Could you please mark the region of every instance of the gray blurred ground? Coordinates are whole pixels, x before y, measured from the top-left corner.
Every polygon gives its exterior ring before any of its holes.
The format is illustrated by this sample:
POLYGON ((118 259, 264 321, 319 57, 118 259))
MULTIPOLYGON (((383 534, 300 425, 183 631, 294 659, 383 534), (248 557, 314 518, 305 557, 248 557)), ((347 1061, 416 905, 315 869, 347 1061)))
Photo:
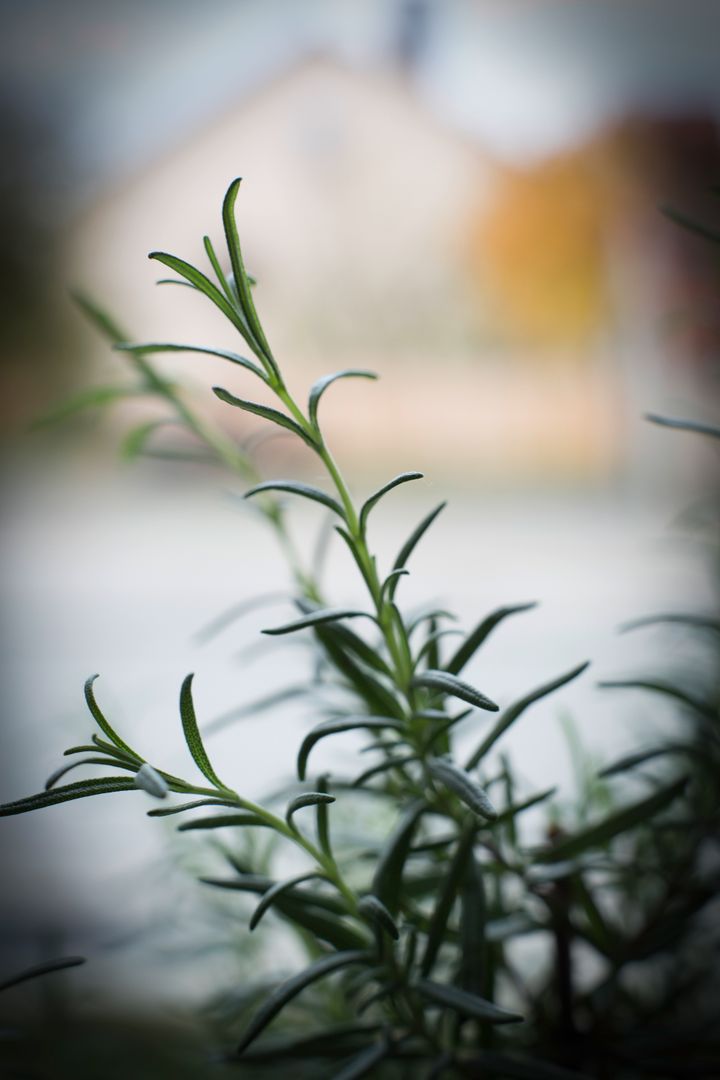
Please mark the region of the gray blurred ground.
MULTIPOLYGON (((284 585, 282 561, 262 522, 224 494, 213 477, 185 484, 172 472, 151 478, 142 468, 106 474, 67 464, 43 474, 29 465, 15 471, 2 532, 3 557, 0 583, 5 619, 3 650, 8 660, 2 762, 2 797, 8 800, 39 790, 67 745, 86 741, 92 727, 81 696, 84 678, 98 670, 97 695, 112 721, 141 753, 170 771, 193 776, 179 726, 176 699, 186 672, 196 671, 196 704, 201 722, 302 678, 307 668, 302 649, 271 649, 243 662, 234 654, 291 611, 282 603, 244 618, 202 649, 192 640, 194 632, 235 600, 284 585)), ((622 620, 656 611, 711 606, 710 582, 696 549, 671 526, 677 515, 677 495, 646 501, 616 493, 594 495, 456 496, 415 555, 413 573, 399 592, 407 606, 432 600, 455 609, 466 629, 483 614, 502 604, 539 599, 542 607, 507 622, 468 669, 468 678, 502 705, 590 657, 594 666, 579 682, 533 708, 504 743, 531 792, 558 782, 565 798, 572 794, 570 759, 558 717, 568 713, 598 759, 610 759, 668 722, 669 714, 653 697, 596 690, 597 678, 656 670, 663 654, 656 632, 617 636, 622 620)), ((169 922, 193 898, 193 880, 172 862, 192 837, 168 844, 174 825, 146 819, 151 799, 140 792, 79 802, 2 822, 6 877, 0 907, 5 927, 14 927, 18 957, 28 955, 21 935, 64 933, 67 948, 94 953, 97 979, 109 963, 113 980, 137 980, 137 955, 107 949, 166 910, 169 922)), ((292 702, 231 726, 208 741, 222 775, 241 792, 258 797, 292 776, 298 738, 313 717, 305 705, 292 702)), ((428 480, 422 493, 399 492, 375 513, 372 541, 387 564, 415 522, 443 496, 428 480)), ((336 550, 328 563, 326 589, 333 603, 363 601, 343 551, 336 550)), ((357 745, 347 738, 317 749, 316 765, 352 769, 357 745)), ((203 978, 165 980, 156 967, 155 978, 170 999, 196 992, 203 978)), ((313 509, 293 515, 300 537, 313 538, 319 519, 313 509)), ((678 639, 675 647, 693 657, 692 643, 678 639)), ((142 986, 154 987, 152 972, 144 971, 142 986)), ((484 728, 482 716, 467 737, 484 728)))

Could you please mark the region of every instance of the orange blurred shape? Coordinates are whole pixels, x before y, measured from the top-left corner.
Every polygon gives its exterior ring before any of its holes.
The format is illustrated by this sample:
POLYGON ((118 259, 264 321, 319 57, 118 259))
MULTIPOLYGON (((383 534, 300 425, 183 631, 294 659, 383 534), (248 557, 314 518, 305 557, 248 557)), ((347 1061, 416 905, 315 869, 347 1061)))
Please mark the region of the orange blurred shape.
POLYGON ((591 343, 608 317, 603 235, 606 218, 606 197, 590 155, 576 152, 551 159, 528 170, 508 172, 498 185, 496 197, 489 210, 479 213, 469 234, 468 253, 471 271, 490 311, 494 327, 506 341, 541 346, 580 346, 591 343))

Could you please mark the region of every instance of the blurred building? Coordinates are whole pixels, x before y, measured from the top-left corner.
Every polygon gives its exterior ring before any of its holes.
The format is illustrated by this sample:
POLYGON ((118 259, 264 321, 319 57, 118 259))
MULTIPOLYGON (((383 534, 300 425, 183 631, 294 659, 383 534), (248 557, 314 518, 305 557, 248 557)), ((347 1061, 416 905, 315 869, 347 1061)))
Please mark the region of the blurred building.
MULTIPOLYGON (((202 299, 174 289, 153 290, 157 266, 145 260, 149 248, 167 250, 204 265, 201 237, 207 232, 220 249, 219 207, 227 182, 239 173, 246 178, 237 207, 246 262, 259 280, 257 300, 275 350, 298 390, 325 371, 352 365, 380 370, 387 383, 381 391, 364 385, 343 387, 325 413, 329 433, 360 466, 377 473, 391 460, 488 482, 605 482, 627 467, 645 471, 636 430, 642 411, 663 406, 682 383, 682 372, 668 363, 662 318, 673 298, 667 276, 679 243, 657 213, 657 195, 666 177, 668 196, 688 190, 666 166, 683 126, 660 123, 622 124, 573 149, 518 170, 492 161, 476 140, 443 124, 416 93, 406 65, 363 69, 318 54, 286 69, 103 198, 79 221, 72 236, 71 276, 116 313, 138 338, 232 345, 232 334, 202 299), (648 173, 665 156, 661 177, 648 173)), ((189 360, 186 371, 203 364, 202 382, 221 381, 252 396, 258 390, 222 368, 208 375, 208 361, 189 360)), ((219 410, 208 394, 206 404, 230 425, 246 421, 219 410)), ((714 127, 706 125, 704 143, 713 144, 714 127)))

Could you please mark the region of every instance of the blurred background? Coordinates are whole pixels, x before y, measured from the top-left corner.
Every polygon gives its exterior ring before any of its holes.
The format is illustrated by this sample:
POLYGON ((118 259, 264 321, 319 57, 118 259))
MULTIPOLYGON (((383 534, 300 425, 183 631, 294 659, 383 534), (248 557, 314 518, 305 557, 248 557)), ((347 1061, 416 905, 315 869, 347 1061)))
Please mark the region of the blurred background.
MULTIPOLYGON (((386 560, 430 506, 449 494, 451 504, 419 552, 404 600, 447 602, 468 625, 497 605, 538 599, 543 605, 492 639, 471 677, 501 705, 589 657, 592 674, 537 708, 508 742, 522 772, 536 785, 574 782, 559 716, 566 713, 598 758, 623 751, 669 718, 654 702, 603 696, 595 680, 643 670, 643 642, 616 637, 620 622, 662 609, 713 609, 713 580, 691 531, 717 463, 712 450, 644 423, 647 410, 717 422, 716 361, 720 332, 714 250, 661 214, 662 206, 717 226, 720 11, 712 0, 603 3, 538 0, 219 0, 208 6, 181 0, 28 0, 2 4, 0 312, 5 333, 0 400, 4 452, 2 550, 4 705, 0 766, 3 802, 39 789, 66 745, 85 741, 91 727, 80 694, 85 676, 99 670, 98 695, 131 742, 170 771, 187 771, 175 710, 180 680, 195 669, 199 715, 210 720, 303 676, 301 657, 244 650, 286 611, 255 612, 201 651, 192 634, 232 601, 286 584, 284 567, 258 521, 232 498, 242 490, 209 469, 147 459, 129 466, 117 462, 117 446, 128 426, 155 413, 140 401, 29 434, 31 422, 78 388, 121 382, 127 366, 84 321, 68 295, 77 286, 111 312, 132 339, 237 346, 204 299, 162 286, 147 251, 160 248, 201 264, 204 232, 220 247, 220 203, 231 178, 244 176, 237 213, 247 266, 258 279, 256 300, 273 348, 297 393, 321 374, 344 367, 372 368, 383 380, 342 386, 324 404, 326 432, 359 494, 404 469, 419 468, 428 478, 378 511, 373 541, 386 560)), ((199 997, 230 964, 209 916, 202 964, 181 949, 196 924, 195 848, 144 817, 147 800, 138 794, 2 821, 6 886, 0 899, 7 969, 59 949, 93 954, 84 989, 110 982, 171 1000, 199 997)), ((232 764, 236 786, 256 796, 291 775, 293 746, 308 714, 293 703, 224 726, 211 748, 232 764)), ((257 429, 211 396, 213 382, 253 397, 256 388, 215 359, 163 359, 163 369, 194 385, 197 407, 240 438, 257 429)), ((318 479, 289 440, 260 449, 263 471, 318 479)), ((340 604, 360 595, 341 552, 330 552, 326 587, 340 604)), ((294 523, 303 543, 313 543, 319 518, 298 508, 294 523)))

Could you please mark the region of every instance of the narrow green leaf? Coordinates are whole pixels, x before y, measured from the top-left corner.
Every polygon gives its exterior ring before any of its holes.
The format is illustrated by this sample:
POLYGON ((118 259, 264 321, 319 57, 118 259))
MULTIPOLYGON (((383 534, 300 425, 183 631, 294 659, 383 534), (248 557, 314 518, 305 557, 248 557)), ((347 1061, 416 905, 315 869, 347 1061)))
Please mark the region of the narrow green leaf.
POLYGON ((401 549, 393 564, 393 568, 404 568, 410 556, 422 537, 440 513, 446 507, 446 502, 442 502, 421 521, 401 549))
POLYGON ((483 998, 449 986, 425 979, 419 979, 415 985, 417 990, 425 999, 433 1004, 448 1008, 461 1015, 471 1017, 482 1022, 498 1024, 520 1022, 524 1019, 521 1015, 510 1012, 499 1007, 483 998))
POLYGON ((274 883, 262 896, 251 917, 249 924, 250 931, 254 930, 261 920, 264 914, 272 905, 275 899, 295 886, 307 881, 326 877, 320 871, 312 871, 300 874, 280 882, 274 883))
POLYGON ((254 814, 249 812, 241 812, 233 814, 214 815, 185 822, 178 826, 178 832, 197 831, 203 831, 229 827, 268 827, 268 822, 254 814))
POLYGON ((83 292, 78 290, 73 290, 71 294, 73 299, 92 325, 106 338, 113 343, 127 340, 128 335, 121 329, 110 314, 83 292))
POLYGON ((0 817, 8 816, 23 813, 72 800, 102 794, 128 790, 137 790, 134 779, 123 777, 111 777, 107 778, 86 780, 73 783, 5 804, 0 805, 0 817))
POLYGON ((388 717, 373 717, 358 715, 327 720, 315 726, 305 737, 300 748, 297 761, 297 770, 300 781, 305 779, 308 758, 312 749, 318 741, 331 735, 359 729, 380 730, 388 727, 397 730, 401 730, 402 726, 399 721, 388 717))
POLYGON ((421 816, 427 808, 426 800, 416 800, 406 808, 380 853, 372 882, 372 891, 386 906, 392 915, 397 912, 401 893, 403 870, 409 854, 413 836, 421 816))
POLYGON ((23 970, 0 982, 0 992, 4 991, 24 982, 58 971, 80 966, 86 963, 86 958, 78 956, 70 956, 45 962, 23 970))
POLYGON ((458 648, 446 666, 446 670, 451 673, 457 675, 498 625, 509 616, 531 610, 537 606, 536 601, 523 604, 499 608, 481 621, 458 648))
POLYGON ((120 458, 126 461, 133 460, 142 454, 151 436, 160 428, 172 423, 166 419, 158 419, 145 422, 132 428, 123 440, 120 447, 120 458))
POLYGON ((668 205, 660 207, 662 213, 673 222, 686 230, 695 234, 715 244, 720 244, 720 232, 712 228, 690 218, 683 213, 668 205))
POLYGON ((381 602, 385 600, 388 595, 392 591, 393 596, 400 577, 409 576, 409 571, 403 568, 399 568, 390 572, 382 583, 380 595, 381 597, 381 602))
POLYGON ((340 623, 325 626, 318 634, 331 635, 342 648, 352 653, 367 666, 381 675, 392 678, 391 670, 377 651, 349 627, 340 623))
POLYGON ((389 1043, 385 1040, 375 1043, 363 1050, 349 1061, 340 1071, 333 1076, 333 1080, 360 1080, 361 1077, 369 1075, 389 1054, 391 1048, 389 1043))
POLYGON ((514 819, 515 817, 527 810, 539 805, 555 795, 557 791, 557 787, 552 787, 536 794, 518 803, 511 804, 508 808, 498 815, 497 824, 503 824, 514 819))
POLYGON ((316 792, 305 792, 293 798, 289 803, 286 812, 285 819, 288 825, 292 825, 292 816, 299 810, 306 807, 321 804, 329 804, 335 801, 335 797, 325 792, 316 792))
POLYGON ((450 790, 478 816, 489 822, 493 822, 497 819, 498 815, 484 790, 463 770, 450 761, 438 758, 432 758, 427 761, 428 768, 433 778, 450 790))
POLYGON ((428 611, 423 611, 409 620, 407 624, 407 633, 409 638, 424 622, 430 622, 436 624, 442 618, 457 622, 457 616, 447 610, 441 609, 432 609, 428 611))
POLYGON ((447 672, 436 670, 427 670, 414 676, 411 683, 413 687, 424 688, 456 697, 476 707, 491 711, 498 711, 498 706, 470 685, 447 672))
POLYGON ((502 712, 497 722, 466 763, 466 769, 474 768, 508 729, 522 714, 532 704, 575 679, 587 669, 589 662, 585 662, 567 673, 546 684, 517 701, 502 712))
POLYGON ((348 950, 323 957, 276 988, 267 998, 250 1022, 237 1049, 238 1056, 242 1053, 290 1001, 309 985, 345 967, 368 962, 368 954, 362 950, 348 950))
POLYGON ((326 910, 326 904, 316 904, 317 894, 300 898, 300 890, 277 898, 275 902, 275 911, 295 929, 302 927, 318 940, 326 943, 339 950, 366 948, 371 944, 364 933, 326 910))
POLYGON ((280 635, 297 631, 309 627, 315 627, 327 623, 334 622, 340 619, 359 617, 365 617, 374 620, 374 616, 367 612, 354 609, 320 609, 291 622, 275 628, 263 629, 262 633, 269 635, 280 635))
POLYGON ((421 964, 421 973, 423 977, 429 976, 433 968, 442 944, 446 939, 446 929, 454 903, 459 892, 469 858, 471 857, 476 834, 476 827, 466 829, 460 836, 452 860, 447 867, 447 872, 444 884, 439 894, 431 917, 427 935, 426 945, 421 964))
MULTIPOLYGON (((327 803, 321 802, 316 803, 316 827, 318 843, 321 851, 330 859, 334 862, 330 837, 330 828, 328 807, 327 803)), ((328 783, 329 778, 327 774, 323 774, 318 778, 317 785, 320 792, 327 793, 328 783)))
POLYGON ((96 674, 89 677, 84 684, 84 693, 86 702, 92 717, 110 741, 124 753, 131 760, 140 764, 144 762, 134 750, 119 737, 105 717, 97 704, 94 693, 94 682, 100 676, 96 674))
POLYGON ((700 714, 713 720, 716 718, 716 713, 712 706, 696 698, 688 692, 682 689, 661 681, 652 679, 629 679, 625 680, 603 680, 598 683, 599 688, 616 689, 636 689, 654 692, 666 696, 700 714))
POLYGON ((376 765, 367 769, 352 781, 351 788, 361 788, 371 779, 386 772, 396 769, 400 769, 418 759, 416 753, 411 753, 402 756, 390 757, 376 765))
POLYGON ((657 814, 666 808, 684 792, 687 782, 687 777, 683 777, 639 801, 614 812, 603 820, 559 841, 550 848, 539 849, 533 852, 536 860, 541 863, 551 863, 573 859, 587 850, 592 850, 607 843, 615 837, 649 821, 657 814))
POLYGON ((213 391, 218 398, 224 402, 245 411, 261 417, 291 432, 299 437, 308 445, 317 450, 317 445, 313 438, 296 422, 280 411, 271 407, 239 398, 222 388, 213 386, 213 391))
POLYGON ((106 386, 89 388, 54 407, 49 412, 34 420, 31 425, 32 431, 69 419, 85 409, 108 405, 124 399, 140 396, 143 392, 134 386, 106 386))
POLYGON ((348 531, 341 526, 335 525, 334 530, 343 540, 348 548, 362 576, 365 572, 365 568, 354 539, 348 531))
POLYGON ((648 413, 644 415, 646 420, 657 425, 698 434, 705 435, 716 439, 720 438, 720 428, 716 426, 690 420, 665 417, 655 414, 648 413))
POLYGON ((86 748, 93 751, 98 749, 116 759, 122 760, 136 768, 143 762, 137 755, 132 755, 122 750, 113 744, 104 740, 94 732, 91 736, 93 746, 86 748))
POLYGON ((155 284, 160 285, 168 285, 166 284, 176 285, 189 288, 199 292, 201 291, 189 281, 177 278, 161 278, 156 280, 155 284))
POLYGON ((465 865, 460 888, 459 948, 460 956, 458 979, 461 989, 486 997, 492 997, 492 973, 490 965, 491 958, 487 936, 487 901, 482 868, 471 851, 465 865))
MULTIPOLYGON (((422 646, 415 657, 415 667, 417 668, 424 659, 427 658, 427 668, 431 670, 445 670, 441 663, 439 647, 439 643, 445 638, 451 636, 457 636, 463 633, 456 629, 449 628, 442 630, 432 630, 428 635, 422 646)), ((431 621, 430 626, 434 625, 431 621)))
POLYGON ((720 634, 720 620, 714 617, 690 613, 683 614, 670 613, 647 616, 624 623, 620 628, 621 633, 640 628, 660 624, 675 624, 696 629, 707 629, 720 634))
POLYGON ((243 497, 247 499, 261 492, 274 491, 280 491, 298 495, 322 504, 329 509, 340 516, 344 521, 345 516, 343 508, 338 501, 320 489, 300 482, 284 480, 259 483, 248 490, 243 497))
POLYGON ((247 325, 218 288, 199 270, 182 259, 164 252, 151 252, 148 257, 167 266, 186 280, 206 296, 225 316, 241 334, 248 344, 252 345, 247 325))
POLYGON ((229 303, 234 307, 238 301, 236 295, 233 291, 221 266, 211 240, 206 234, 203 238, 203 244, 209 261, 215 274, 219 284, 229 303))
MULTIPOLYGON (((269 889, 274 883, 272 879, 264 875, 247 873, 243 871, 240 876, 227 879, 202 877, 197 880, 201 883, 221 889, 261 895, 269 889)), ((345 915, 347 911, 346 902, 337 896, 315 892, 311 893, 305 890, 295 888, 291 894, 285 894, 278 901, 278 906, 287 902, 290 898, 299 905, 310 905, 334 915, 345 915)))
POLYGON ((189 673, 184 680, 180 692, 180 712, 184 735, 191 755, 201 773, 216 787, 221 790, 228 790, 216 774, 206 752, 197 723, 192 694, 192 683, 194 675, 189 673))
POLYGON ((337 380, 350 377, 360 377, 374 380, 378 378, 377 374, 371 371, 355 369, 345 369, 322 377, 315 382, 310 389, 308 405, 308 415, 313 428, 318 429, 317 413, 319 402, 326 389, 337 380))
POLYGON ((247 274, 244 265, 235 217, 235 204, 241 181, 238 176, 229 186, 223 201, 222 217, 228 251, 232 268, 234 283, 242 310, 257 347, 274 376, 279 379, 279 372, 256 311, 247 274))
POLYGON ((159 353, 190 353, 201 354, 224 359, 253 373, 266 383, 268 382, 267 376, 263 369, 252 361, 232 351, 191 345, 168 343, 134 343, 123 341, 114 346, 116 350, 139 355, 159 353))
POLYGON ((359 524, 361 532, 364 533, 367 525, 367 519, 370 512, 373 508, 384 495, 396 487, 404 483, 423 478, 424 474, 416 471, 411 471, 400 474, 391 480, 370 496, 364 503, 361 508, 359 518, 359 524))
MULTIPOLYGON (((63 756, 68 756, 78 753, 87 752, 96 753, 98 748, 97 742, 92 744, 82 744, 70 747, 63 751, 63 756)), ((110 753, 113 755, 116 749, 112 744, 104 744, 110 753)))
POLYGON ((292 595, 285 591, 273 591, 257 595, 239 603, 234 604, 197 631, 194 637, 197 642, 206 643, 242 616, 266 605, 290 599, 292 595))
POLYGON ((608 778, 631 770, 639 766, 663 756, 676 753, 691 753, 694 748, 681 744, 674 744, 670 743, 663 746, 656 747, 645 751, 641 751, 625 755, 610 765, 603 768, 597 775, 601 778, 608 778))
POLYGON ((399 932, 395 921, 385 905, 378 897, 372 894, 367 894, 361 898, 358 904, 358 909, 371 923, 390 936, 393 940, 397 941, 399 937, 399 932))
POLYGON ((209 806, 232 807, 237 805, 234 801, 212 798, 202 798, 187 803, 179 804, 169 807, 164 807, 148 811, 146 816, 153 817, 165 817, 175 815, 195 808, 209 806))
POLYGON ((106 766, 118 767, 135 772, 137 768, 136 764, 132 763, 124 763, 114 758, 102 757, 91 757, 75 761, 61 767, 54 771, 47 780, 45 784, 45 791, 49 790, 54 787, 61 778, 75 768, 81 766, 88 764, 94 764, 106 766))
MULTIPOLYGON (((424 747, 425 751, 429 751, 439 741, 448 735, 449 731, 456 725, 472 714, 472 709, 466 709, 452 716, 446 716, 442 714, 444 717, 430 733, 424 743, 424 747)), ((448 739, 445 739, 443 752, 447 752, 448 739)))
MULTIPOLYGON (((356 651, 344 634, 348 628, 339 623, 330 622, 314 628, 314 633, 336 670, 342 674, 365 703, 371 715, 389 715, 398 719, 404 716, 403 706, 388 686, 348 654, 345 648, 351 648, 356 651)), ((353 635, 358 642, 362 640, 353 635)))

